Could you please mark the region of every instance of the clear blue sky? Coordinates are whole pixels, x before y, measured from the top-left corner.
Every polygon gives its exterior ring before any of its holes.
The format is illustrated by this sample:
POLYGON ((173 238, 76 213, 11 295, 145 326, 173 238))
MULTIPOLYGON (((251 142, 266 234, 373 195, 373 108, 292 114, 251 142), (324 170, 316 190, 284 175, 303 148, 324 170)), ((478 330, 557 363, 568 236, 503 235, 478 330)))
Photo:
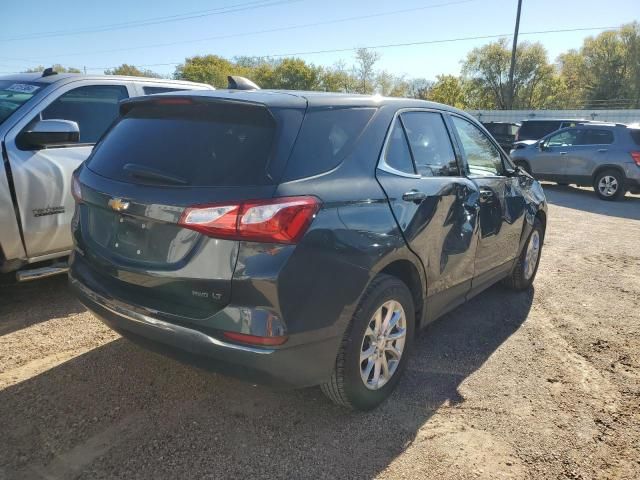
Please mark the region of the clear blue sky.
MULTIPOLYGON (((144 1, 112 0, 101 2, 74 0, 53 3, 49 0, 32 0, 27 3, 5 2, 2 7, 3 27, 0 33, 0 72, 16 72, 31 66, 57 63, 83 68, 92 73, 101 73, 102 68, 127 63, 137 65, 162 64, 181 61, 187 56, 210 53, 228 57, 239 55, 267 55, 468 37, 508 33, 513 30, 517 0, 407 0, 400 2, 377 0, 221 0, 144 1), (51 32, 79 30, 236 6, 244 4, 241 11, 140 27, 44 38, 16 39, 16 37, 51 32), (200 39, 369 15, 415 8, 409 12, 275 32, 205 40, 200 39), (149 45, 173 42, 190 42, 159 47, 137 48, 149 45), (268 3, 276 5, 258 7, 268 3)), ((520 32, 590 27, 613 26, 640 19, 640 0, 524 0, 520 32)), ((378 66, 391 72, 416 77, 434 78, 439 73, 458 73, 461 61, 469 50, 491 40, 466 40, 455 42, 378 49, 382 57, 378 66)), ((580 47, 584 38, 598 31, 527 35, 522 35, 521 40, 542 41, 553 60, 563 50, 580 47)), ((351 65, 353 51, 298 55, 306 60, 320 65, 330 65, 341 59, 351 65)), ((146 67, 165 75, 173 72, 175 65, 155 65, 146 67)))

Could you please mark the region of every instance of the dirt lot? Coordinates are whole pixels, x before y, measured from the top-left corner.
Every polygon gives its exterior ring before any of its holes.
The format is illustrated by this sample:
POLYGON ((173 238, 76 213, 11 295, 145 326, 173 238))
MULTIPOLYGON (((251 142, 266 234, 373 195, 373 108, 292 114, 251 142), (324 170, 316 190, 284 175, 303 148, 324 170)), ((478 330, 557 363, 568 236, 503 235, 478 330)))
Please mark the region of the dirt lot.
POLYGON ((542 262, 534 291, 516 295, 496 286, 429 327, 418 339, 414 358, 398 390, 383 407, 369 414, 350 413, 328 403, 317 388, 300 391, 274 391, 191 368, 143 350, 118 337, 87 313, 69 294, 64 277, 0 290, 0 478, 304 478, 640 478, 640 197, 629 197, 622 203, 600 202, 591 191, 549 185, 550 221, 542 262))

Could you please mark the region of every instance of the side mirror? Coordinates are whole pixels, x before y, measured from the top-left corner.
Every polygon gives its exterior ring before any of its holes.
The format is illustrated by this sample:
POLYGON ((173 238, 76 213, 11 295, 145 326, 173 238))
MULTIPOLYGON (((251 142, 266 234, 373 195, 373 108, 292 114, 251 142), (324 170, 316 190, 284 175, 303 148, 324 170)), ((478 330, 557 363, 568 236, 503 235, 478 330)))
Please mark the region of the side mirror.
POLYGON ((541 151, 545 151, 547 148, 544 142, 542 141, 541 140, 538 144, 538 149, 541 151))
POLYGON ((40 120, 21 132, 18 137, 19 144, 32 148, 40 149, 50 147, 78 143, 80 138, 80 131, 77 123, 73 121, 57 119, 51 119, 47 120, 40 120))

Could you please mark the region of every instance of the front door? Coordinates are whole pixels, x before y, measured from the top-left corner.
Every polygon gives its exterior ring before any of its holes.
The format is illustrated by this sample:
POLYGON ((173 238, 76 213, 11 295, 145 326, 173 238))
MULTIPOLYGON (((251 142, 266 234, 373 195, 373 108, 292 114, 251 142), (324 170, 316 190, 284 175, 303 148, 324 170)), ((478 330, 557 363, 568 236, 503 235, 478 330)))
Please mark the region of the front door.
POLYGON ((510 270, 514 259, 518 256, 520 241, 524 225, 525 201, 519 184, 520 180, 516 173, 507 173, 506 160, 496 145, 477 125, 466 119, 456 115, 451 115, 451 119, 468 168, 468 178, 476 184, 479 191, 479 237, 475 261, 473 292, 478 292, 499 278, 505 276, 510 270))
POLYGON ((558 181, 562 181, 566 178, 568 161, 574 155, 576 146, 578 143, 578 137, 579 131, 575 128, 568 128, 557 132, 541 140, 540 151, 535 157, 531 159, 531 170, 535 177, 545 180, 558 181))
POLYGON ((76 86, 72 83, 62 87, 35 107, 33 111, 10 131, 5 138, 5 143, 15 189, 27 257, 36 257, 72 249, 70 225, 74 210, 74 202, 70 192, 71 174, 89 155, 94 145, 118 115, 118 102, 129 96, 127 85, 105 81, 90 85, 76 86), (32 123, 41 119, 63 119, 77 122, 80 130, 80 144, 36 150, 20 145, 19 134, 32 123))
POLYGON ((377 177, 388 197, 395 217, 411 250, 420 257, 427 274, 428 303, 427 320, 432 319, 463 301, 471 286, 474 270, 474 262, 477 238, 478 189, 474 183, 463 175, 453 147, 450 133, 440 112, 426 110, 408 110, 395 117, 377 172, 377 177))

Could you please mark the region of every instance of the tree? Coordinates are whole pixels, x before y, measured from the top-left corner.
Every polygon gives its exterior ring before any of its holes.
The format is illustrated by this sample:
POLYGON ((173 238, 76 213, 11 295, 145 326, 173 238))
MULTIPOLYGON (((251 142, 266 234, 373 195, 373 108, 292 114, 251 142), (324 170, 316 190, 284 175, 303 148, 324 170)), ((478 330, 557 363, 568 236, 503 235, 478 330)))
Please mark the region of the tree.
POLYGON ((573 49, 559 55, 557 62, 560 73, 560 77, 564 91, 564 108, 583 108, 585 101, 587 92, 585 86, 584 78, 585 74, 585 65, 584 58, 577 50, 573 49))
POLYGON ((113 69, 108 69, 103 72, 107 75, 120 75, 142 77, 161 78, 161 75, 150 70, 145 69, 141 70, 136 67, 132 65, 127 64, 123 64, 113 69))
POLYGON ((445 104, 459 108, 466 108, 465 92, 460 78, 452 75, 437 75, 437 81, 428 90, 426 94, 426 99, 436 102, 445 104))
MULTIPOLYGON (((490 108, 505 109, 510 106, 508 100, 508 78, 510 62, 510 50, 505 38, 478 48, 473 49, 467 56, 462 68, 463 80, 468 83, 467 90, 474 99, 471 103, 477 104, 473 108, 490 108)), ((550 83, 554 83, 555 68, 548 63, 547 52, 541 44, 537 43, 522 42, 518 46, 516 53, 516 66, 514 78, 514 91, 512 107, 529 109, 542 107, 545 90, 550 83)))
POLYGON ((177 66, 173 78, 209 84, 217 88, 224 88, 228 85, 227 75, 246 75, 248 69, 244 67, 235 65, 226 59, 216 55, 204 55, 186 58, 184 63, 177 66))
MULTIPOLYGON (((60 64, 54 64, 51 68, 58 73, 82 73, 80 69, 72 67, 65 67, 60 64)), ((35 73, 44 71, 46 67, 40 65, 36 67, 30 68, 24 71, 24 73, 35 73)))
POLYGON ((364 48, 360 48, 356 50, 354 72, 358 82, 357 91, 359 93, 372 93, 375 85, 375 65, 380 58, 379 52, 364 48))
POLYGON ((272 82, 269 88, 296 90, 319 90, 321 85, 322 69, 314 65, 308 64, 301 59, 295 58, 286 58, 277 63, 273 70, 272 82))
POLYGON ((348 71, 344 62, 343 61, 339 61, 331 67, 325 68, 322 74, 322 90, 330 92, 340 92, 351 93, 356 91, 356 85, 357 81, 352 73, 348 71))

